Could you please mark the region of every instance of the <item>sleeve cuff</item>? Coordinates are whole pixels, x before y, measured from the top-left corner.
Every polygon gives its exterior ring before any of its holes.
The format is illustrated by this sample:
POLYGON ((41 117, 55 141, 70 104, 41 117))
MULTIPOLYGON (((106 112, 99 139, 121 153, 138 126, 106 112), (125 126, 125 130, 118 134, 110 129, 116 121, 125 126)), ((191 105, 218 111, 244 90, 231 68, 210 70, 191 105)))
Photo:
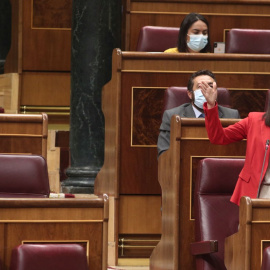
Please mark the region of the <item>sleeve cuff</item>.
POLYGON ((208 113, 206 112, 214 109, 217 108, 218 105, 216 100, 215 102, 215 106, 213 108, 209 109, 208 110, 207 103, 206 101, 203 106, 203 107, 205 114, 208 113))

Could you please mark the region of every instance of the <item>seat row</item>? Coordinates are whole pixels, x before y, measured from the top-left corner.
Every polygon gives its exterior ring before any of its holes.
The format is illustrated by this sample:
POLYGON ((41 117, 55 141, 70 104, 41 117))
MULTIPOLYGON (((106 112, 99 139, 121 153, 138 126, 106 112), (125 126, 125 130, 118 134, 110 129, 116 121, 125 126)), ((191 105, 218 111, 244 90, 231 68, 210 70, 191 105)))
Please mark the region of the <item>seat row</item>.
MULTIPOLYGON (((225 48, 225 52, 228 53, 256 54, 270 54, 270 30, 248 29, 239 29, 235 28, 226 32, 225 48)), ((137 51, 154 52, 162 52, 169 48, 176 47, 178 39, 179 28, 173 27, 149 26, 144 26, 140 31, 140 33, 137 45, 137 51)))

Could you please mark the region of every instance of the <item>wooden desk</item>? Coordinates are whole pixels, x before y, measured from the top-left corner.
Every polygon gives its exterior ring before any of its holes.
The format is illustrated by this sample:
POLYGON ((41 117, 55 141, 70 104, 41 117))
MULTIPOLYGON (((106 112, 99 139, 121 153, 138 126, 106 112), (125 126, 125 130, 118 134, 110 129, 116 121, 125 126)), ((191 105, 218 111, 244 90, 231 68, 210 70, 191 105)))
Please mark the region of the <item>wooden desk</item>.
POLYGON ((58 199, 0 199, 0 259, 3 269, 9 269, 12 249, 18 245, 26 243, 79 243, 85 247, 88 256, 89 270, 103 270, 107 269, 107 232, 108 210, 108 202, 106 198, 99 198, 93 195, 92 198, 58 199))
MULTIPOLYGON (((242 141, 224 146, 211 144, 208 138, 203 119, 195 119, 181 118, 178 116, 173 116, 171 122, 171 129, 170 148, 159 157, 158 166, 158 178, 162 191, 162 236, 161 240, 152 253, 150 260, 150 270, 166 270, 195 269, 195 259, 190 252, 190 243, 195 241, 193 205, 194 191, 198 162, 202 159, 208 157, 245 157, 246 142, 242 141)), ((222 119, 222 125, 227 126, 239 121, 235 119, 222 119)))
POLYGON ((224 41, 224 33, 226 29, 237 28, 262 29, 268 29, 270 21, 270 1, 268 0, 263 1, 237 0, 221 0, 215 1, 193 0, 186 0, 182 1, 176 0, 127 0, 125 4, 123 23, 124 25, 125 48, 126 51, 132 51, 136 50, 140 29, 145 25, 162 26, 179 27, 185 16, 191 12, 197 11, 208 19, 210 27, 210 33, 211 45, 212 47, 214 42, 220 42, 224 41))
POLYGON ((225 265, 228 270, 238 269, 241 270, 260 270, 262 261, 263 252, 264 248, 270 246, 270 199, 251 199, 248 197, 242 197, 240 201, 239 218, 239 231, 225 239, 225 265))

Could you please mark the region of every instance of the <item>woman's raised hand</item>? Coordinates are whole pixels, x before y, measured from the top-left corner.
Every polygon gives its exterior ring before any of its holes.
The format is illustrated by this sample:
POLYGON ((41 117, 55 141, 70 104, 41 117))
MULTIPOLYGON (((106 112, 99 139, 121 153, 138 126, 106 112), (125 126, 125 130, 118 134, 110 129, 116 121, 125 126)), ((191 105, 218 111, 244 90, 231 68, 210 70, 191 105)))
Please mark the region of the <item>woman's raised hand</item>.
POLYGON ((200 88, 203 94, 204 95, 207 102, 207 106, 209 110, 210 109, 214 107, 216 102, 217 96, 217 86, 216 82, 213 82, 213 86, 211 86, 205 81, 201 81, 200 86, 200 88))

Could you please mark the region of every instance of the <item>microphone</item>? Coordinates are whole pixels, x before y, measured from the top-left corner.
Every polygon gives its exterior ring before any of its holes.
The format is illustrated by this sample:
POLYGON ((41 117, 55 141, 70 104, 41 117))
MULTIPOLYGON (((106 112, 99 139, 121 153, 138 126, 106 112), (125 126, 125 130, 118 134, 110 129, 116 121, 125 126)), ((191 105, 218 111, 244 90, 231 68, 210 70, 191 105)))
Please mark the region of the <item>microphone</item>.
POLYGON ((266 158, 267 151, 269 147, 269 140, 270 139, 266 140, 265 151, 263 163, 262 167, 261 172, 260 178, 259 185, 257 193, 257 198, 259 198, 260 187, 261 185, 263 171, 266 158))

